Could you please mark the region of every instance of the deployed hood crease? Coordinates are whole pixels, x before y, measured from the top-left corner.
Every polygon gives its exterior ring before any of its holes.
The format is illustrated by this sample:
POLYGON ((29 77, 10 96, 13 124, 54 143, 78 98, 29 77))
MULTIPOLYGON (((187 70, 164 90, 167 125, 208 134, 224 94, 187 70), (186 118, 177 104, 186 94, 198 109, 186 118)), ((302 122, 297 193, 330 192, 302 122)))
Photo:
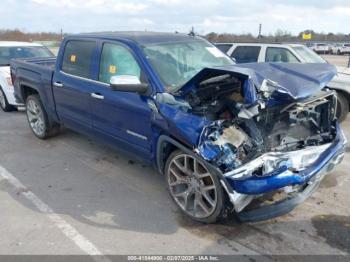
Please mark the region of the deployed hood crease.
MULTIPOLYGON (((274 84, 276 95, 280 100, 296 100, 306 98, 325 87, 334 77, 337 73, 337 69, 332 65, 323 63, 321 64, 273 63, 253 63, 247 64, 234 65, 217 68, 204 68, 185 84, 182 87, 179 91, 180 96, 184 96, 191 92, 195 92, 198 88, 198 84, 204 80, 206 80, 206 76, 214 74, 218 75, 229 74, 233 75, 245 81, 245 92, 254 92, 252 91, 262 92, 266 81, 274 84)), ((251 103, 256 102, 252 99, 249 99, 251 103)), ((253 95, 249 94, 245 93, 245 95, 253 95)))

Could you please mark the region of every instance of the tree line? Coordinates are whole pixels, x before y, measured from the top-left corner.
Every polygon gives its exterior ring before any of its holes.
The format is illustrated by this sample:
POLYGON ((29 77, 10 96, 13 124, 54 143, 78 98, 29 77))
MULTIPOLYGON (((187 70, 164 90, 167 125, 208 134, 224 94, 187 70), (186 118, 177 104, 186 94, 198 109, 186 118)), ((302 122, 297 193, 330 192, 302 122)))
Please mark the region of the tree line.
POLYGON ((0 30, 0 40, 3 41, 23 41, 27 42, 38 41, 61 41, 62 39, 62 35, 58 33, 48 32, 28 33, 26 33, 16 29, 17 30, 0 30))
MULTIPOLYGON (((350 42, 350 34, 336 33, 319 33, 312 30, 308 30, 301 32, 297 35, 293 35, 293 34, 287 31, 281 30, 277 30, 274 34, 262 35, 259 37, 255 36, 250 33, 244 34, 219 33, 212 32, 203 36, 211 42, 267 42, 271 43, 286 42, 306 42, 302 38, 303 33, 311 33, 312 37, 312 40, 306 40, 309 42, 350 42)), ((60 33, 49 32, 27 33, 17 29, 15 30, 0 30, 0 41, 25 41, 29 42, 36 41, 61 41, 63 36, 65 36, 60 33)))
POLYGON ((266 42, 270 43, 289 42, 350 42, 350 34, 336 33, 322 33, 316 32, 312 30, 308 30, 301 32, 297 35, 293 35, 293 34, 287 31, 281 30, 277 30, 274 34, 260 35, 260 37, 254 36, 250 33, 244 34, 234 34, 226 33, 220 34, 213 32, 206 35, 205 36, 209 41, 214 42, 262 42, 262 43, 266 42), (303 35, 304 33, 313 35, 311 40, 303 40, 303 35))

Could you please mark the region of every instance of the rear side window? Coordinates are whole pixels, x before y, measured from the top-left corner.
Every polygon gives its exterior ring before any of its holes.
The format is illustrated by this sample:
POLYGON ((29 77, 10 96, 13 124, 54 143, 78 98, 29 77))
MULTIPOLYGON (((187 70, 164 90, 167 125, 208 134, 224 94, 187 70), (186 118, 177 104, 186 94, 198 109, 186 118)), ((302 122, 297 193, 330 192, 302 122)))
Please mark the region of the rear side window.
POLYGON ((90 71, 92 56, 95 46, 95 42, 89 41, 69 41, 66 45, 63 57, 62 71, 69 74, 85 78, 90 78, 90 71))
POLYGON ((233 52, 231 56, 231 57, 235 58, 236 62, 239 63, 248 63, 257 62, 261 48, 262 47, 256 46, 238 46, 233 52))
POLYGON ((119 45, 106 43, 103 47, 100 64, 99 81, 106 83, 110 83, 111 76, 125 75, 129 75, 136 76, 140 79, 141 70, 137 62, 129 50, 124 47, 119 45))
POLYGON ((298 63, 299 61, 289 50, 285 48, 281 48, 269 47, 266 52, 266 62, 279 62, 294 63, 298 63))
POLYGON ((230 44, 218 44, 215 46, 223 52, 223 53, 227 53, 229 49, 230 49, 232 45, 230 44))

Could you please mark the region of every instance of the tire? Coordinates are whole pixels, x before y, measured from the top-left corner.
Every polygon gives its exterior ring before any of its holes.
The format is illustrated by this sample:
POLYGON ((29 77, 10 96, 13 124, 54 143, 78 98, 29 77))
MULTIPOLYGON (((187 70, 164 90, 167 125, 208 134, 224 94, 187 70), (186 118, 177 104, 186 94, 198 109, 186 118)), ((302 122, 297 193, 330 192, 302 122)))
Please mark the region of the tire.
POLYGON ((56 123, 50 124, 47 114, 44 108, 40 99, 39 95, 35 94, 36 95, 31 95, 27 97, 26 102, 26 113, 28 122, 31 129, 35 136, 41 139, 45 139, 57 135, 59 132, 60 126, 56 123))
POLYGON ((181 211, 187 216, 196 221, 204 223, 215 223, 221 218, 224 208, 224 194, 223 189, 218 177, 214 174, 210 174, 206 165, 195 157, 180 150, 175 150, 169 157, 165 166, 165 175, 168 189, 172 198, 181 211))
POLYGON ((346 118, 349 112, 349 102, 344 94, 340 92, 337 92, 337 106, 336 115, 339 121, 339 122, 343 122, 346 118))
POLYGON ((341 54, 340 50, 337 50, 337 55, 341 55, 341 54))
POLYGON ((1 109, 5 112, 9 112, 17 110, 15 109, 17 108, 9 104, 6 96, 1 86, 0 87, 0 105, 1 109))

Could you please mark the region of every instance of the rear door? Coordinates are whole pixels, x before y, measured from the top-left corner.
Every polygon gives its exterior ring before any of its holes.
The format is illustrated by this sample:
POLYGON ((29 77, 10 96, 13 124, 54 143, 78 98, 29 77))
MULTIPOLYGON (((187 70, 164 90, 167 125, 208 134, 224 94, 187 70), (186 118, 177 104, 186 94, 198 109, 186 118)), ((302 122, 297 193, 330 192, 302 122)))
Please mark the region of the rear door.
POLYGON ((231 57, 235 59, 238 64, 245 63, 252 63, 259 62, 259 57, 261 49, 261 47, 259 46, 237 46, 233 51, 231 55, 231 57))
POLYGON ((151 142, 151 133, 152 133, 150 121, 151 111, 147 102, 147 97, 134 92, 111 91, 109 84, 112 76, 125 75, 132 75, 142 79, 143 71, 132 50, 120 43, 116 42, 106 42, 101 43, 100 62, 98 66, 97 84, 96 84, 90 98, 92 107, 93 127, 97 136, 109 140, 119 147, 122 147, 130 152, 143 155, 143 158, 150 158, 151 142))
POLYGON ((96 55, 97 45, 95 41, 87 40, 72 40, 67 42, 64 49, 63 58, 59 66, 58 64, 59 70, 54 74, 53 81, 53 87, 57 113, 60 119, 67 125, 80 131, 87 132, 92 129, 92 123, 90 101, 90 96, 95 84, 92 80, 92 76, 91 72, 95 53, 96 55))

